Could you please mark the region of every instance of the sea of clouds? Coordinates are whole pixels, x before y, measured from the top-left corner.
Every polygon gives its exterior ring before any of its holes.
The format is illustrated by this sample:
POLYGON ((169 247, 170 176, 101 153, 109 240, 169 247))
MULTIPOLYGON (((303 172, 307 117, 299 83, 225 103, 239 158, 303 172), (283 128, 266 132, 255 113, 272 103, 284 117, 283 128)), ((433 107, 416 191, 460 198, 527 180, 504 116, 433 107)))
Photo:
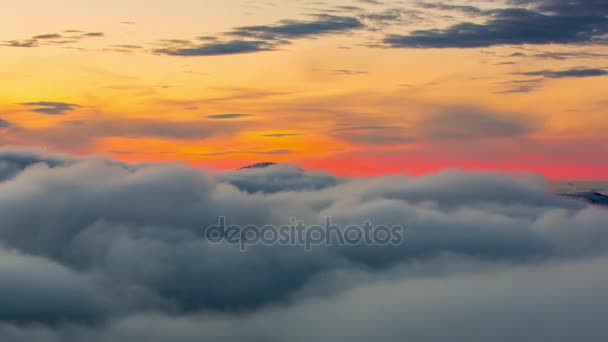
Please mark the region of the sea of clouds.
POLYGON ((205 171, 181 164, 129 164, 97 158, 78 158, 2 149, 0 153, 0 342, 254 341, 603 341, 608 340, 605 318, 608 311, 608 210, 554 195, 542 178, 454 170, 416 177, 403 175, 367 178, 346 178, 285 166, 228 172, 205 171), (375 224, 404 226, 404 240, 398 245, 323 245, 306 252, 301 246, 253 245, 245 252, 228 243, 212 244, 205 240, 205 228, 215 224, 221 215, 234 225, 286 225, 293 216, 309 224, 322 223, 326 217, 343 226, 371 221, 375 224))

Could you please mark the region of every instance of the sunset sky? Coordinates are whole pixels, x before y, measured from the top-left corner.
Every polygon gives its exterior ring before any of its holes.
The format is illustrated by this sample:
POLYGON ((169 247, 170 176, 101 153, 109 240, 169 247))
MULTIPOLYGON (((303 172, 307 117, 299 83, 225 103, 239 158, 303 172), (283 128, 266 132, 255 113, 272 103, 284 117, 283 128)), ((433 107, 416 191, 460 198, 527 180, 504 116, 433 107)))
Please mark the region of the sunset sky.
POLYGON ((0 145, 79 155, 99 155, 130 162, 159 161, 185 161, 195 166, 223 170, 263 161, 294 163, 306 169, 321 169, 344 175, 372 175, 388 173, 422 174, 448 168, 541 173, 551 179, 608 179, 608 1, 547 0, 464 1, 355 0, 347 1, 157 0, 13 0, 0 14, 0 145))

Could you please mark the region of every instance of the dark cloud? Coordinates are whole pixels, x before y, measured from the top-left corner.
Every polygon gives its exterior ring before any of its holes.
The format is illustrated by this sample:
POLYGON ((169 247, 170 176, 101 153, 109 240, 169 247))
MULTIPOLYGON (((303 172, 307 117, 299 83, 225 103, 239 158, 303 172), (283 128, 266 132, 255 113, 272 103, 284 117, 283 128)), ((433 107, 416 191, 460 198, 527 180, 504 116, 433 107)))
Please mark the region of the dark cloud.
POLYGON ((474 108, 453 108, 433 115, 428 116, 418 123, 417 128, 421 133, 424 139, 471 139, 500 138, 521 136, 526 134, 533 130, 534 124, 525 119, 520 115, 511 116, 494 113, 474 108))
POLYGON ((337 6, 329 8, 324 8, 320 9, 315 7, 310 9, 314 11, 318 14, 320 12, 328 14, 341 14, 355 12, 364 12, 366 11, 362 8, 358 6, 340 5, 342 6, 337 6))
POLYGON ((7 342, 148 341, 191 342, 205 340, 240 341, 386 341, 420 339, 431 341, 459 340, 524 341, 604 341, 604 318, 608 311, 605 265, 608 259, 607 211, 548 193, 543 180, 490 173, 450 171, 419 177, 398 176, 367 178, 342 178, 323 173, 307 172, 288 165, 230 172, 209 172, 182 165, 130 165, 101 159, 78 159, 6 150, 0 152, 0 170, 10 170, 0 184, 0 339, 7 342), (405 241, 395 246, 326 244, 305 252, 301 246, 254 245, 246 252, 226 243, 213 244, 204 239, 206 227, 216 223, 219 216, 225 216, 230 224, 287 224, 291 216, 304 220, 305 224, 321 224, 327 215, 343 227, 369 220, 377 224, 406 226, 405 241), (458 325, 458 329, 446 329, 445 322, 458 325))
POLYGON ((287 137, 301 136, 304 134, 298 133, 275 133, 271 134, 263 134, 262 137, 280 138, 287 137))
POLYGON ((197 37, 198 40, 207 41, 214 41, 218 40, 218 37, 212 36, 201 36, 197 37))
MULTIPOLYGON (((100 118, 96 119, 61 121, 50 127, 40 128, 30 128, 15 126, 5 132, 13 134, 4 134, 2 142, 5 144, 22 145, 24 141, 31 145, 42 145, 51 148, 86 151, 93 147, 98 140, 109 137, 117 137, 133 139, 152 138, 185 141, 198 141, 219 136, 231 136, 250 123, 240 121, 222 120, 215 121, 203 120, 179 121, 141 118, 137 119, 113 118, 100 118), (76 147, 74 141, 79 141, 76 147)), ((178 155, 175 159, 181 159, 178 155)))
POLYGON ((527 93, 535 91, 543 85, 543 79, 541 78, 539 79, 519 80, 513 80, 500 82, 500 84, 508 87, 508 89, 497 92, 503 94, 518 93, 527 93))
POLYGON ((551 13, 567 13, 577 9, 575 15, 584 16, 589 16, 593 17, 602 15, 608 12, 608 3, 601 0, 509 0, 509 3, 516 5, 532 5, 541 11, 551 13))
POLYGON ((319 35, 345 32, 365 27, 357 18, 344 16, 324 15, 314 15, 315 19, 310 21, 290 20, 284 20, 274 25, 245 26, 237 28, 230 32, 229 35, 237 36, 247 38, 251 37, 268 40, 285 39, 290 39, 319 36, 319 35))
POLYGON ((185 153, 165 151, 166 152, 151 152, 132 150, 112 150, 110 154, 119 155, 154 155, 173 156, 177 159, 186 157, 217 156, 254 155, 283 155, 292 153, 293 151, 286 149, 277 149, 273 150, 234 150, 222 151, 206 153, 185 153))
POLYGON ((548 78, 582 78, 591 77, 604 76, 608 75, 608 70, 604 69, 584 68, 572 68, 574 69, 560 70, 543 70, 520 73, 520 75, 531 76, 542 76, 548 78))
POLYGON ((292 165, 276 165, 271 168, 248 168, 235 171, 222 173, 218 175, 219 179, 228 182, 232 184, 241 190, 250 193, 279 193, 285 191, 291 191, 318 190, 336 186, 344 181, 329 174, 318 172, 304 172, 300 169, 292 165))
POLYGON ((62 38, 62 36, 58 34, 45 34, 41 35, 38 35, 33 37, 33 39, 58 39, 62 38))
POLYGON ((36 164, 43 164, 50 168, 62 165, 66 165, 76 161, 76 159, 67 156, 55 155, 47 155, 40 153, 25 151, 12 150, 4 148, 0 148, 0 182, 4 181, 13 177, 24 170, 36 164))
POLYGON ((102 50, 105 51, 110 51, 128 54, 131 54, 135 52, 143 50, 143 46, 138 45, 124 44, 118 44, 116 45, 112 45, 109 47, 102 50))
POLYGON ((42 101, 38 102, 33 102, 21 103, 21 105, 32 108, 31 111, 42 114, 53 115, 59 115, 64 114, 70 111, 77 109, 79 105, 69 103, 59 102, 55 102, 42 101))
POLYGON ((159 42, 165 45, 172 46, 191 46, 192 44, 192 42, 188 40, 176 39, 163 39, 159 40, 159 42))
MULTIPOLYGON (((457 107, 452 107, 433 109, 427 114, 404 125, 384 124, 380 125, 339 126, 328 132, 334 138, 358 144, 375 145, 409 144, 418 143, 433 143, 452 140, 468 141, 490 139, 498 139, 522 137, 534 131, 539 123, 524 115, 509 113, 500 113, 475 107, 457 107)), ((522 84, 516 83, 513 87, 531 86, 531 84, 522 84)))
POLYGON ((67 30, 63 33, 69 33, 73 35, 66 36, 54 33, 50 34, 43 34, 34 36, 29 39, 4 41, 0 46, 17 47, 35 47, 53 45, 64 45, 77 43, 81 40, 86 38, 99 37, 104 36, 102 32, 81 33, 83 31, 75 30, 67 30))
POLYGON ((3 281, 0 285, 0 301, 2 305, 0 309, 0 322, 9 323, 26 323, 35 324, 41 322, 51 323, 72 322, 86 323, 95 321, 105 312, 106 308, 101 295, 91 285, 89 280, 66 267, 43 258, 26 255, 0 248, 0 273, 3 277, 3 281), (45 284, 44 289, 39 284, 45 284))
POLYGON ((456 5, 438 2, 427 2, 420 1, 416 5, 426 9, 432 9, 450 11, 457 11, 462 12, 469 15, 483 15, 487 12, 477 7, 468 5, 456 5))
POLYGON ((567 52, 563 51, 559 52, 546 52, 538 53, 531 56, 538 58, 542 58, 558 60, 579 59, 600 59, 607 58, 608 54, 595 53, 580 51, 567 52))
POLYGON ((274 50, 274 45, 264 41, 256 40, 258 41, 232 40, 231 41, 208 43, 194 47, 172 48, 155 49, 155 53, 175 56, 214 56, 223 55, 242 54, 274 50))
POLYGON ((346 32, 365 27, 357 18, 324 14, 313 15, 314 19, 309 21, 295 20, 283 20, 273 25, 263 25, 239 27, 216 37, 205 36, 204 44, 198 45, 186 40, 160 41, 169 45, 155 50, 154 53, 177 56, 212 56, 253 53, 274 50, 283 45, 291 44, 291 40, 303 38, 310 38, 322 35, 346 32), (183 42, 175 45, 176 41, 183 42))
POLYGON ((92 138, 113 136, 116 137, 129 137, 133 138, 144 137, 151 137, 182 140, 195 140, 204 139, 212 136, 224 134, 230 134, 238 127, 234 124, 228 123, 217 123, 213 124, 203 121, 175 121, 151 119, 138 119, 124 120, 91 120, 82 122, 75 126, 71 125, 66 125, 54 130, 47 130, 49 140, 68 144, 70 139, 77 137, 81 137, 82 142, 92 138), (64 141, 63 136, 66 136, 64 141))
POLYGON ((14 125, 10 122, 6 120, 0 118, 0 128, 9 128, 13 126, 14 125))
POLYGON ((89 33, 84 33, 80 36, 85 37, 103 37, 104 35, 104 33, 102 32, 87 32, 89 33))
POLYGON ((143 47, 139 45, 130 45, 128 44, 122 45, 118 44, 120 45, 111 45, 116 48, 131 49, 142 49, 143 47))
POLYGON ((531 8, 517 7, 498 9, 488 12, 490 18, 484 23, 480 24, 468 22, 460 23, 444 29, 417 30, 405 35, 392 34, 385 38, 384 43, 391 47, 428 48, 460 48, 485 47, 497 45, 546 44, 591 43, 595 39, 608 33, 608 8, 604 1, 592 0, 578 0, 574 1, 558 0, 518 0, 510 2, 515 5, 529 5, 531 8))
POLYGON ((365 4, 378 5, 382 5, 383 3, 383 2, 375 0, 354 0, 357 2, 365 4))
POLYGON ((367 71, 354 70, 348 69, 339 69, 337 70, 333 70, 334 73, 342 75, 353 76, 357 76, 369 74, 368 73, 367 71))
POLYGON ((39 41, 30 39, 31 40, 17 40, 3 41, 3 42, 2 46, 13 47, 36 47, 38 46, 38 42, 39 41))
POLYGON ((277 149, 273 150, 266 150, 268 151, 260 150, 245 150, 225 151, 206 153, 199 153, 181 154, 184 156, 219 156, 242 155, 246 155, 250 154, 259 155, 280 155, 289 154, 293 152, 293 151, 286 149, 277 149))
POLYGON ((515 52, 517 53, 513 53, 508 56, 510 57, 526 57, 527 55, 523 53, 519 52, 515 52))
POLYGON ((361 125, 359 126, 352 126, 338 127, 331 131, 331 136, 341 140, 370 145, 381 144, 400 144, 409 143, 415 141, 415 138, 406 131, 403 127, 387 125, 361 125))
POLYGON ((250 114, 230 113, 226 114, 218 114, 208 115, 208 118, 213 119, 218 119, 220 120, 225 119, 233 119, 237 118, 250 117, 254 115, 250 114))
POLYGON ((396 25, 402 25, 424 20, 422 11, 409 9, 397 8, 389 8, 379 12, 370 12, 361 14, 358 16, 368 24, 368 29, 375 31, 381 31, 386 28, 396 25))

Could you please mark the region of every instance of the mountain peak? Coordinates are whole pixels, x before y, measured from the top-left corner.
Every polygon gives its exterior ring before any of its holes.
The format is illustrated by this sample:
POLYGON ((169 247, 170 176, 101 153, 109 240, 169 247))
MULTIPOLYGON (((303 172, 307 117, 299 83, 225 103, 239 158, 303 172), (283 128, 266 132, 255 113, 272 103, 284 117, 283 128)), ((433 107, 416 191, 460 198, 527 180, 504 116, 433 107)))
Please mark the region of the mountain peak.
POLYGON ((246 166, 239 169, 239 170, 254 169, 265 168, 277 165, 276 163, 270 162, 262 162, 258 163, 246 166))

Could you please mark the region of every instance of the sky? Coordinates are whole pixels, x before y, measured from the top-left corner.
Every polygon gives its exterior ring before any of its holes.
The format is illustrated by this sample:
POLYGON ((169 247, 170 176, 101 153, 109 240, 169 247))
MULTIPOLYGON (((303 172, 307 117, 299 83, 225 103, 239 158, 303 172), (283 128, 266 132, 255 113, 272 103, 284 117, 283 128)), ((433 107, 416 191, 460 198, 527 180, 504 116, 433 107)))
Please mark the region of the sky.
POLYGON ((183 160, 196 167, 225 171, 261 161, 296 164, 303 168, 326 170, 339 175, 423 174, 448 168, 539 173, 550 179, 608 180, 608 152, 605 135, 608 130, 608 2, 597 0, 416 1, 366 0, 338 1, 150 0, 56 0, 27 0, 11 2, 0 14, 0 145, 76 155, 100 155, 127 162, 183 160))

